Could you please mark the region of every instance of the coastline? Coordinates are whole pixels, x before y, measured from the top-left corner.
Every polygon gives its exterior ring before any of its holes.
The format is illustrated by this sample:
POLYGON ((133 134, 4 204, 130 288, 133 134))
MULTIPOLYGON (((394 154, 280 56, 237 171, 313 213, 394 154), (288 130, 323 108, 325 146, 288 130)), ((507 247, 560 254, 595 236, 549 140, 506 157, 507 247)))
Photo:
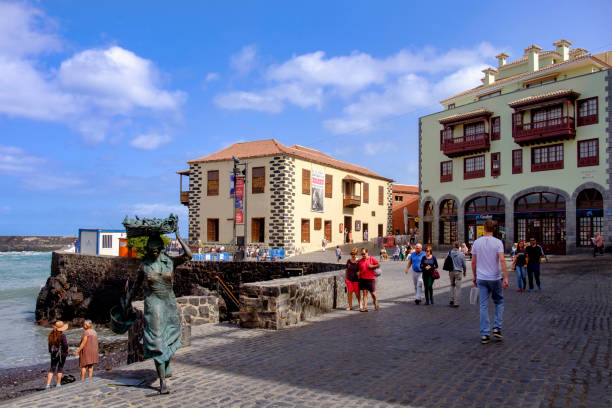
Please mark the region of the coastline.
MULTIPOLYGON (((3 368, 0 372, 0 402, 5 401, 36 392, 44 391, 46 381, 46 377, 49 367, 49 363, 42 363, 34 365, 10 368, 3 368)), ((94 376, 103 371, 109 371, 117 367, 127 365, 127 340, 117 340, 105 343, 100 343, 100 357, 99 362, 94 368, 94 376)), ((78 358, 73 358, 66 361, 64 368, 64 374, 71 374, 79 381, 80 371, 78 358)), ((71 350, 75 350, 79 344, 70 344, 71 350)), ((55 384, 55 375, 52 381, 53 387, 55 384)))

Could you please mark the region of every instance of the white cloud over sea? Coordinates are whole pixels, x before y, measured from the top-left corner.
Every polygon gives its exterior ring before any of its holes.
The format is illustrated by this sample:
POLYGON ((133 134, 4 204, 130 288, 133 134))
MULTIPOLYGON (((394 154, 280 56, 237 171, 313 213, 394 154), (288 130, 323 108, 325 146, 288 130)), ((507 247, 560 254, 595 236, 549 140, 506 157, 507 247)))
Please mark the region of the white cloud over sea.
MULTIPOLYGON (((438 101, 453 94, 480 84, 481 73, 497 50, 489 43, 481 43, 471 48, 453 49, 442 53, 431 47, 416 51, 404 49, 385 57, 375 57, 367 53, 356 51, 347 55, 327 56, 323 50, 294 56, 279 64, 272 64, 266 67, 260 80, 267 85, 258 89, 236 90, 222 92, 216 95, 215 102, 218 107, 228 110, 250 110, 278 114, 291 105, 304 109, 310 108, 319 110, 331 102, 338 102, 342 108, 340 114, 324 120, 323 125, 330 132, 340 134, 363 130, 372 130, 385 118, 407 114, 419 109, 439 107, 438 101)), ((229 65, 235 65, 233 58, 229 65)))
POLYGON ((61 52, 63 48, 63 40, 56 34, 57 23, 40 10, 25 3, 9 2, 0 2, 0 115, 61 123, 80 133, 90 142, 100 142, 106 139, 110 129, 121 121, 128 124, 132 118, 145 117, 152 122, 164 126, 177 120, 180 110, 186 99, 186 94, 182 91, 164 89, 160 74, 155 63, 117 45, 82 50, 63 60, 58 67, 48 67, 40 61, 45 54, 61 52))

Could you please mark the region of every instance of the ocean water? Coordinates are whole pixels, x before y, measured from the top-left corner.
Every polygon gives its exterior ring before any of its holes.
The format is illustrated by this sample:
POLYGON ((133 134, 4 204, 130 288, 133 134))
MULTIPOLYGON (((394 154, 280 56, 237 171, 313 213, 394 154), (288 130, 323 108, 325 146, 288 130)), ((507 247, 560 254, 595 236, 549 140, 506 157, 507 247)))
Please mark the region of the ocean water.
MULTIPOLYGON (((45 283, 50 274, 51 252, 0 252, 0 368, 17 367, 49 362, 49 355, 47 345, 47 339, 50 329, 34 325, 35 315, 36 299, 41 288, 45 283)), ((126 336, 114 336, 108 329, 96 327, 100 341, 109 340, 126 336)), ((66 332, 70 344, 80 341, 82 329, 76 328, 66 332)))

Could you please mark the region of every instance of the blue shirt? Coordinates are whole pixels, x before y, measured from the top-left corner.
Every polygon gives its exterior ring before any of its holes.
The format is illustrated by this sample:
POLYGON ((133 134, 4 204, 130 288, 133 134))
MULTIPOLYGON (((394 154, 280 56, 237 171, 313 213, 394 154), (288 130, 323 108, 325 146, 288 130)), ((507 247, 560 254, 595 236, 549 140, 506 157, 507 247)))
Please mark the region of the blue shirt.
POLYGON ((417 254, 415 250, 410 256, 410 260, 412 264, 412 269, 416 272, 422 272, 421 267, 420 269, 421 261, 426 255, 425 251, 421 251, 421 253, 417 254))

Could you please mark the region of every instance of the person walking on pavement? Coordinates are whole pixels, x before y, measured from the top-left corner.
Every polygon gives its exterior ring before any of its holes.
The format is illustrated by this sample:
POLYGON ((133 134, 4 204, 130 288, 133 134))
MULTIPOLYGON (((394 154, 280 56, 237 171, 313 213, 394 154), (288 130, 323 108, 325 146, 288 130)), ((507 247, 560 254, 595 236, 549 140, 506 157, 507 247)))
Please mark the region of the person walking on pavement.
POLYGON ((495 224, 494 220, 486 220, 484 226, 484 235, 477 239, 472 246, 472 261, 473 285, 479 288, 480 340, 482 345, 490 342, 491 328, 488 310, 488 301, 491 296, 495 305, 494 314, 494 319, 492 335, 499 341, 503 340, 502 330, 502 324, 504 308, 503 292, 508 286, 508 274, 504 254, 504 247, 502 241, 494 237, 495 224))
POLYGON ((415 304, 420 304, 422 296, 423 280, 422 274, 421 265, 422 258, 425 258, 425 254, 422 250, 422 246, 419 242, 415 246, 415 251, 411 253, 408 259, 407 267, 405 272, 407 275, 410 271, 413 281, 415 290, 415 304))
POLYGON ((449 272, 450 284, 451 286, 449 292, 449 306, 454 307, 459 307, 461 295, 461 278, 466 276, 466 264, 465 257, 461 250, 459 241, 456 241, 453 248, 450 253, 453 264, 453 270, 449 272))
POLYGON ((341 250, 339 246, 337 246, 336 249, 336 256, 337 262, 338 264, 341 260, 341 250))
POLYGON ((535 237, 530 237, 530 245, 526 249, 527 267, 527 271, 529 283, 529 287, 528 292, 533 292, 534 287, 533 284, 534 276, 538 291, 541 291, 540 270, 540 264, 542 259, 545 255, 543 250, 541 246, 537 244, 535 237))
POLYGON ((517 276, 517 285, 518 287, 517 292, 522 292, 526 290, 527 283, 526 278, 526 270, 527 258, 526 253, 525 244, 523 240, 519 240, 515 254, 513 258, 513 263, 512 268, 516 270, 517 276))
POLYGON ((593 256, 596 257, 598 253, 603 256, 604 254, 604 247, 603 238, 599 232, 597 232, 596 231, 594 239, 593 237, 594 248, 594 252, 593 256))
POLYGON ((367 293, 370 292, 376 310, 379 310, 379 305, 377 301, 375 284, 376 282, 376 278, 374 270, 380 266, 375 257, 369 255, 366 248, 361 248, 361 255, 362 257, 359 261, 359 288, 361 292, 360 312, 367 312, 367 293))
POLYGON ((422 271, 422 276, 424 284, 425 289, 425 293, 426 305, 434 305, 433 294, 433 286, 434 280, 433 273, 438 267, 437 259, 433 254, 433 250, 431 245, 427 245, 425 252, 426 256, 422 258, 420 268, 422 271))
POLYGON ((353 248, 350 252, 351 257, 347 261, 345 273, 345 282, 347 287, 348 305, 347 310, 352 310, 352 294, 354 293, 356 297, 359 305, 361 304, 359 286, 359 263, 357 257, 359 252, 357 248, 353 248))

